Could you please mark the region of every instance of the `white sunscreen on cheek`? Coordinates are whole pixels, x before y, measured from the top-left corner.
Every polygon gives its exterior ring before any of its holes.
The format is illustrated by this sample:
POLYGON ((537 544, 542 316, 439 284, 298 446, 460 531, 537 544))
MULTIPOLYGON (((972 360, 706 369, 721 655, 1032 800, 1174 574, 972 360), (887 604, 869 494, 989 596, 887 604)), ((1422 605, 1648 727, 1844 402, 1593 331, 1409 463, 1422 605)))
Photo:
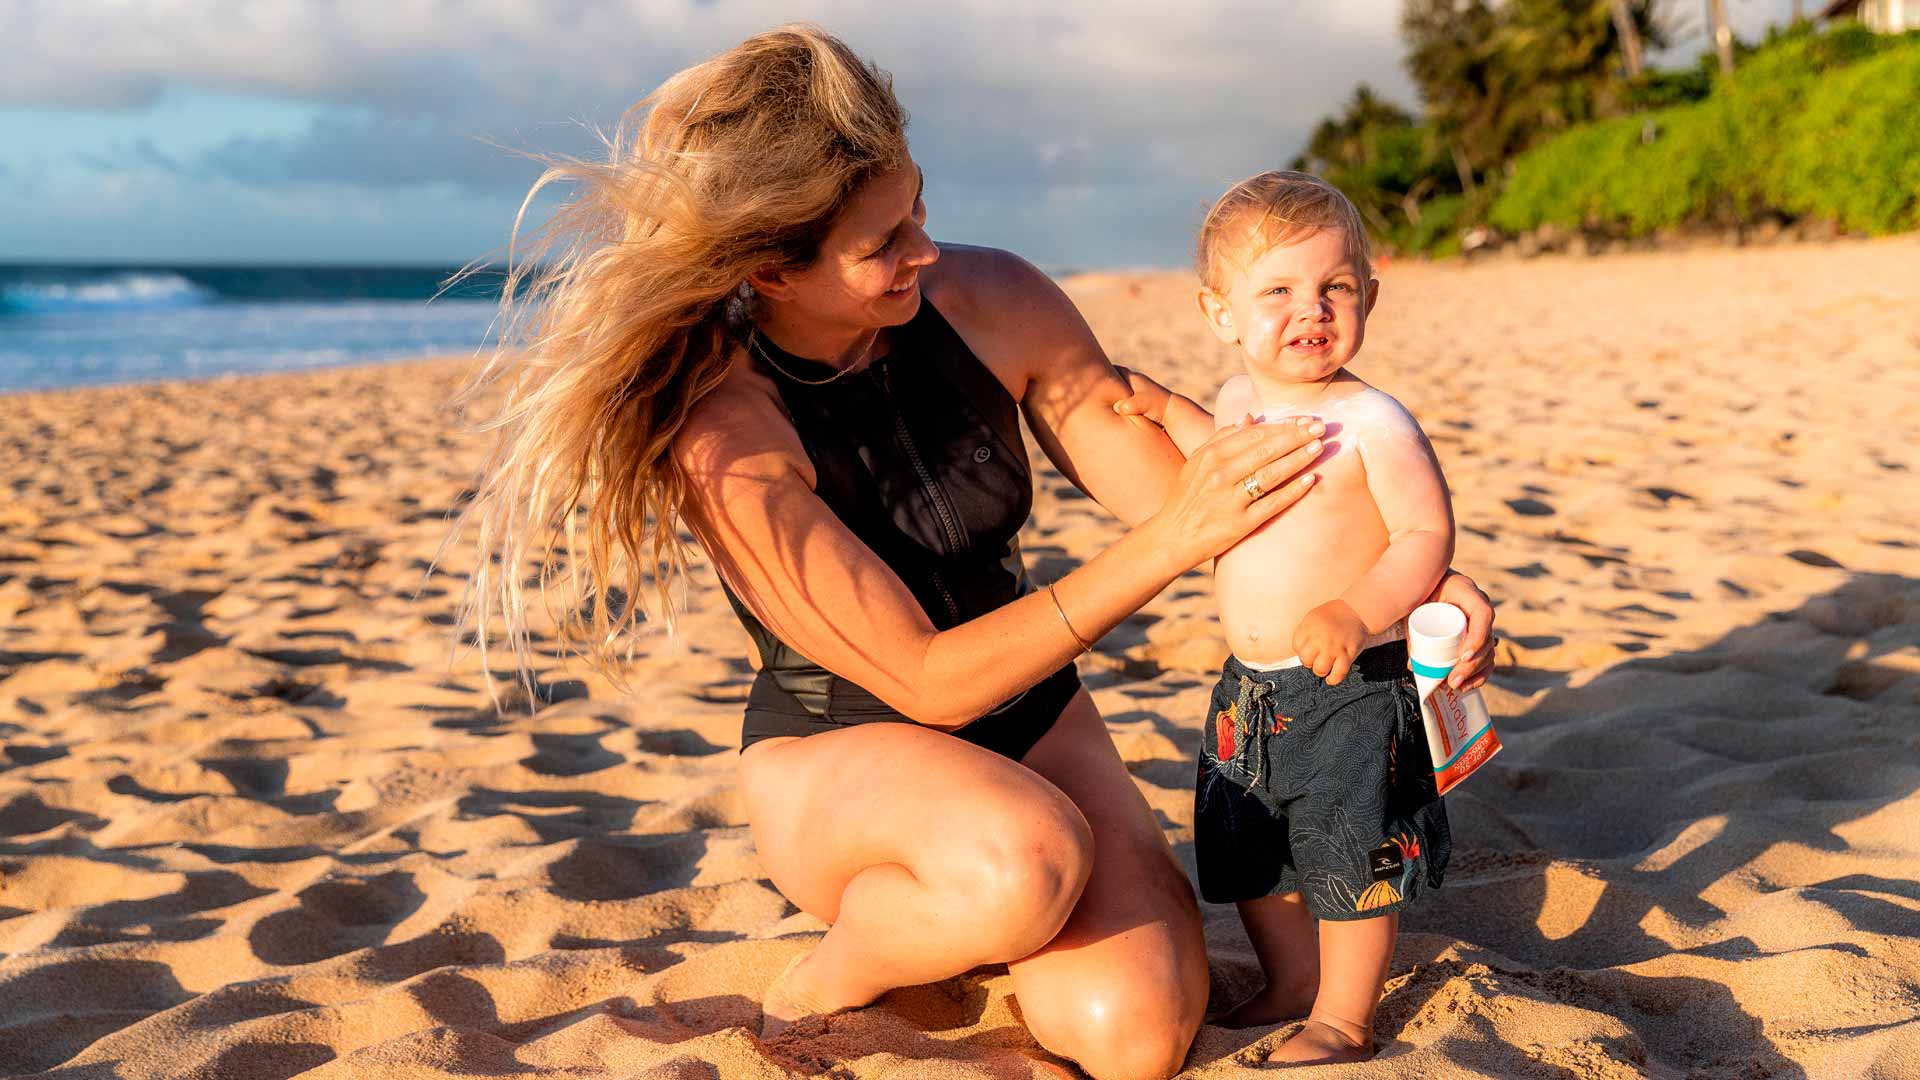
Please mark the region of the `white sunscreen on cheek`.
POLYGON ((1464 611, 1449 603, 1429 603, 1416 608, 1407 621, 1409 651, 1438 793, 1446 794, 1502 749, 1479 691, 1455 691, 1444 682, 1457 661, 1466 622, 1464 611))

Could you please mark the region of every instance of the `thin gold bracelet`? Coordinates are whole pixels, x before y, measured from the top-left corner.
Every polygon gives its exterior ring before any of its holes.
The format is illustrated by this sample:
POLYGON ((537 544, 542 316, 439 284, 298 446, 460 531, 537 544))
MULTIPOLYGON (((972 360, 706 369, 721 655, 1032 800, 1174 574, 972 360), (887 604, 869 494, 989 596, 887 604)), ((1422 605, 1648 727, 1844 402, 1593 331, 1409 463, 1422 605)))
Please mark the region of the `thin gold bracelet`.
POLYGON ((1046 587, 1063 624, 1079 646, 1082 652, 1092 651, 1093 646, 1076 631, 1069 620, 1059 599, 1053 582, 1046 587))

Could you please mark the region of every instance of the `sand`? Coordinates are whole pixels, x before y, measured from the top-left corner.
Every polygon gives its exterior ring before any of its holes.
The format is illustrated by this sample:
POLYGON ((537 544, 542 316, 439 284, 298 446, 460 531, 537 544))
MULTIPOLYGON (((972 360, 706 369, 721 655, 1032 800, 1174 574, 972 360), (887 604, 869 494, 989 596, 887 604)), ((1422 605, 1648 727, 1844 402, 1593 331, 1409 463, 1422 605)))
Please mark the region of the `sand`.
MULTIPOLYGON (((454 658, 448 628, 470 550, 422 580, 480 452, 439 410, 458 362, 0 397, 0 1073, 73 1077, 494 1076, 700 1078, 1076 1076, 1025 1035, 1004 969, 984 969, 761 1043, 752 1033, 763 986, 821 931, 761 877, 731 778, 749 653, 707 576, 677 639, 643 635, 626 692, 543 653, 536 712, 492 713, 472 655, 454 658)), ((1460 564, 1500 601, 1501 667, 1489 692, 1507 750, 1449 800, 1457 846, 1445 889, 1408 919, 1380 1017, 1380 1057, 1324 1076, 1837 1077, 1920 1076, 1920 240, 1390 268, 1359 370, 1424 420, 1456 490, 1460 564)), ((1191 770, 1210 671, 1222 654, 1203 575, 1189 576, 1104 641, 1082 667, 1135 778, 1190 867, 1191 770)), ((1204 394, 1232 369, 1192 314, 1184 275, 1081 276, 1068 285, 1115 358, 1204 394)), ((1047 469, 1025 544, 1040 577, 1054 577, 1117 536, 1117 526, 1047 469)), ((1293 1029, 1201 1030, 1187 1075, 1236 1078, 1293 1029)), ((1231 909, 1207 909, 1216 1008, 1252 988, 1257 972, 1231 909)))

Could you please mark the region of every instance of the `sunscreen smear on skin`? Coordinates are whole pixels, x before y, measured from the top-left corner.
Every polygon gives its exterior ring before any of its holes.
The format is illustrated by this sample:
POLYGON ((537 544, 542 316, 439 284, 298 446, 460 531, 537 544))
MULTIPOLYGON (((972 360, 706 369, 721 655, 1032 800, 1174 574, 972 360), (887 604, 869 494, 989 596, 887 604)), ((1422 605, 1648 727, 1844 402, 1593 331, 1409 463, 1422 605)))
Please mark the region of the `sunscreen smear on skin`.
POLYGON ((1407 620, 1408 645, 1438 792, 1443 795, 1499 752, 1501 744, 1478 690, 1459 692, 1444 682, 1456 662, 1467 619, 1463 611, 1450 603, 1429 603, 1416 608, 1407 620))

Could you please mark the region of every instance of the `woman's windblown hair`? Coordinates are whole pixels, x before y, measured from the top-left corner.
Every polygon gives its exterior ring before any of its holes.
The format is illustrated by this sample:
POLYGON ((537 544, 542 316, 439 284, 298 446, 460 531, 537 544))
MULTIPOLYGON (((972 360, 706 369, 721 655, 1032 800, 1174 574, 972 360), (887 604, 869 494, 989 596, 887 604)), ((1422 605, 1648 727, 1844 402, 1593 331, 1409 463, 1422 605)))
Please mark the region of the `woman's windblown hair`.
POLYGON ((486 400, 496 441, 482 480, 458 527, 477 524, 479 559, 461 614, 487 661, 489 642, 502 632, 525 677, 530 649, 526 587, 535 585, 553 616, 563 648, 582 653, 616 680, 617 642, 644 610, 671 623, 677 584, 684 580, 689 554, 679 529, 685 485, 670 447, 696 405, 722 382, 743 328, 746 277, 761 267, 805 268, 850 197, 870 178, 907 162, 906 115, 892 92, 891 77, 818 28, 795 25, 768 32, 674 76, 626 114, 605 142, 606 160, 553 159, 523 203, 509 250, 500 346, 456 401, 464 409, 486 400), (558 183, 572 195, 537 233, 522 238, 520 225, 535 194, 558 183))

